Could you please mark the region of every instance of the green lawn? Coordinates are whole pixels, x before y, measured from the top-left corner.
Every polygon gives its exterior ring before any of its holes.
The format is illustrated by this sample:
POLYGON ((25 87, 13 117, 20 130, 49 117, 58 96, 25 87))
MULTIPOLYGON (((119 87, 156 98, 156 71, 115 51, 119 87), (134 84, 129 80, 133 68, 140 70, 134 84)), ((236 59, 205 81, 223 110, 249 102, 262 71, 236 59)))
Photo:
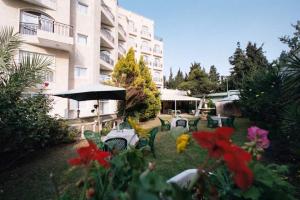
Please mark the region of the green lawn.
MULTIPOLYGON (((36 199, 41 200, 54 199, 54 188, 49 176, 51 172, 53 173, 61 191, 67 190, 72 193, 74 193, 74 183, 80 176, 79 170, 71 171, 66 161, 70 158, 76 156, 75 149, 77 147, 84 144, 84 142, 77 144, 65 145, 52 148, 51 149, 39 152, 24 164, 8 172, 0 174, 0 199, 11 200, 34 200, 36 199)), ((151 153, 146 156, 147 161, 155 162, 157 173, 161 175, 165 180, 186 169, 198 167, 205 155, 205 152, 196 143, 192 141, 185 153, 178 154, 176 151, 175 139, 170 134, 170 132, 159 132, 156 138, 155 146, 157 157, 155 160, 151 153)), ((246 133, 246 129, 249 125, 249 121, 245 119, 235 119, 236 130, 233 139, 236 143, 244 143, 246 133)), ((157 119, 143 124, 145 129, 161 125, 157 119)), ((202 120, 199 124, 199 130, 212 130, 206 128, 206 122, 202 120)))

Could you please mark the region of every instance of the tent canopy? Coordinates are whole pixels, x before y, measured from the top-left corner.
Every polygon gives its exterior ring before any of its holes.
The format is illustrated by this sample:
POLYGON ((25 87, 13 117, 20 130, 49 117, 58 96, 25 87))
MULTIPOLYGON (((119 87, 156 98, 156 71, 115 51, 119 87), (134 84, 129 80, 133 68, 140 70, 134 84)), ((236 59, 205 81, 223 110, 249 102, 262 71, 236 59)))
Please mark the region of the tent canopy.
POLYGON ((126 90, 123 88, 115 87, 107 85, 100 84, 97 84, 93 85, 89 85, 73 89, 67 91, 54 94, 52 95, 66 98, 73 99, 78 101, 95 100, 100 100, 98 99, 105 100, 125 100, 126 94, 126 90))
POLYGON ((186 91, 176 90, 166 89, 162 89, 161 92, 161 101, 199 101, 202 99, 198 98, 187 96, 187 92, 186 91))

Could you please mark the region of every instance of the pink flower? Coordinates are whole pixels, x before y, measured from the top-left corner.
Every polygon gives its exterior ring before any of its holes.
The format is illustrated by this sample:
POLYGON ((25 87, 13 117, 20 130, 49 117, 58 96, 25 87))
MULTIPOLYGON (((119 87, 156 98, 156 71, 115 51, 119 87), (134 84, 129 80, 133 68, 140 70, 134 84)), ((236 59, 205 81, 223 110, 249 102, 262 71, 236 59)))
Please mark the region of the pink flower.
POLYGON ((269 132, 266 130, 258 128, 260 127, 253 126, 249 128, 248 129, 248 134, 247 138, 251 141, 257 142, 256 143, 257 147, 265 149, 269 147, 270 143, 270 142, 267 136, 269 132))

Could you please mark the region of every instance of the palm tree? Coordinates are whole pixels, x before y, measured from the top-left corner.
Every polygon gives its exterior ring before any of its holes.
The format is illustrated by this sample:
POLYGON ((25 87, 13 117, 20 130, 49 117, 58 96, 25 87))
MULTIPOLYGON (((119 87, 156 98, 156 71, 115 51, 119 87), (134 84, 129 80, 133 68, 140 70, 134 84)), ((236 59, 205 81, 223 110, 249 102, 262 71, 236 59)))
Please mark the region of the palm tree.
POLYGON ((17 61, 13 58, 16 54, 22 43, 20 39, 19 34, 13 32, 13 28, 9 28, 5 27, 5 28, 0 29, 0 90, 0 95, 3 92, 7 94, 8 90, 18 96, 20 96, 25 89, 34 87, 38 84, 43 82, 44 77, 47 71, 47 66, 49 66, 52 61, 39 55, 29 56, 24 56, 21 60, 17 61))

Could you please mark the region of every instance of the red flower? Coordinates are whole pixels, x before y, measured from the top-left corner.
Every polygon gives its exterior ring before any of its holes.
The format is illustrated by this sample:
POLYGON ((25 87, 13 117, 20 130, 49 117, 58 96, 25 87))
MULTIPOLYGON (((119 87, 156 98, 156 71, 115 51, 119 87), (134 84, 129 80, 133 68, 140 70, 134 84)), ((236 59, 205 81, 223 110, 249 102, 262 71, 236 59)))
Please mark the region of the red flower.
POLYGON ((216 158, 220 158, 224 153, 230 144, 230 137, 232 134, 234 129, 227 127, 221 127, 223 128, 218 128, 213 132, 203 132, 205 131, 198 132, 194 132, 193 135, 194 138, 198 143, 201 147, 207 149, 210 156, 216 158))
POLYGON ((241 148, 235 145, 231 145, 229 149, 225 152, 223 157, 226 164, 228 168, 234 175, 234 180, 238 187, 242 189, 247 189, 252 184, 253 180, 253 174, 251 170, 249 169, 247 165, 250 160, 251 162, 251 156, 248 152, 241 148))
POLYGON ((79 156, 80 157, 71 159, 67 162, 72 165, 86 165, 90 164, 91 161, 98 161, 99 164, 106 168, 110 167, 109 166, 109 164, 106 159, 110 156, 110 153, 108 152, 103 151, 99 150, 95 144, 91 142, 89 142, 89 146, 83 147, 77 149, 77 154, 78 152, 79 156))
POLYGON ((247 152, 238 146, 231 144, 230 138, 233 132, 233 129, 228 127, 221 127, 223 128, 218 128, 213 132, 197 132, 193 133, 193 137, 199 144, 203 148, 208 149, 208 156, 219 159, 223 158, 228 168, 234 175, 234 180, 237 186, 242 189, 246 189, 252 184, 253 180, 253 175, 252 171, 248 168, 247 164, 251 161, 251 155, 247 152))

